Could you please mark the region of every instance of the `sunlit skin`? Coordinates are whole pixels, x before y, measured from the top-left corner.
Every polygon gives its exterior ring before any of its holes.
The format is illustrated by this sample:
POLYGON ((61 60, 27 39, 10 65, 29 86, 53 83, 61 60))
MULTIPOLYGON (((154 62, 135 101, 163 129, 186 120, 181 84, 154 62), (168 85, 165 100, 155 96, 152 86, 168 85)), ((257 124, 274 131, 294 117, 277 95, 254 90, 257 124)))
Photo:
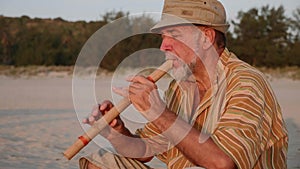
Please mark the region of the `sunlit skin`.
MULTIPOLYGON (((148 80, 142 76, 136 76, 126 79, 132 84, 127 88, 115 88, 114 90, 116 93, 129 98, 136 109, 146 118, 154 124, 161 132, 166 131, 177 119, 178 125, 174 126, 174 130, 164 135, 172 142, 176 142, 179 135, 188 131, 185 129, 190 129, 187 134, 176 146, 185 156, 189 160, 196 165, 206 168, 235 168, 236 166, 229 156, 222 151, 209 137, 205 142, 199 144, 200 131, 193 128, 187 123, 176 116, 175 113, 168 109, 158 93, 155 84, 148 80)), ((189 66, 198 86, 200 97, 204 95, 207 90, 211 87, 210 77, 213 77, 217 59, 224 49, 218 49, 215 44, 215 33, 214 29, 201 27, 197 28, 189 26, 174 26, 162 29, 161 32, 163 40, 160 49, 166 53, 166 59, 173 59, 173 71, 179 70, 185 63, 189 66)), ((128 147, 132 146, 136 154, 143 156, 147 145, 142 141, 131 143, 125 140, 119 140, 114 137, 114 133, 104 133, 121 155, 123 151, 125 154, 128 147), (126 148, 122 150, 125 144, 126 148)), ((111 101, 104 101, 99 108, 94 110, 90 118, 83 123, 93 124, 100 112, 105 113, 112 107, 111 101)), ((110 123, 110 126, 120 133, 131 137, 135 137, 124 125, 119 117, 110 123)), ((152 157, 138 158, 141 162, 146 162, 152 159, 152 157)), ((196 98, 195 105, 200 103, 196 98)))

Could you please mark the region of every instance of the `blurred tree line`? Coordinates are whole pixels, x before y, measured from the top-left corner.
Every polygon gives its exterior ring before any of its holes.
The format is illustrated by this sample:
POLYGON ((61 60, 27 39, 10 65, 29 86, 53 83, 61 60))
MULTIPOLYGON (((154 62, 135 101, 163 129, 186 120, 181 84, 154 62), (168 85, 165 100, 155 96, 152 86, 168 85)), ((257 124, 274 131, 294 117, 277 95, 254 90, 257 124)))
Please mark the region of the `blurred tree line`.
MULTIPOLYGON (((66 21, 60 18, 52 19, 42 19, 36 18, 32 19, 26 16, 15 18, 0 16, 0 64, 5 65, 25 66, 28 65, 74 65, 81 49, 91 35, 104 25, 129 14, 121 11, 117 12, 112 11, 105 14, 100 21, 87 22, 83 21, 71 22, 66 21)), ((255 66, 277 67, 290 66, 300 66, 300 9, 295 10, 291 18, 285 16, 285 11, 283 6, 276 7, 263 6, 261 9, 253 8, 246 12, 239 12, 237 20, 230 23, 234 30, 227 33, 228 47, 243 60, 255 66)), ((124 39, 115 45, 106 54, 100 65, 102 67, 109 70, 114 70, 121 61, 133 53, 142 49, 155 48, 159 48, 161 41, 160 35, 150 34, 140 34, 124 39)), ((127 29, 142 29, 143 25, 154 25, 154 20, 146 16, 128 19, 124 24, 128 24, 127 29)), ((140 57, 138 61, 130 64, 133 66, 143 63, 153 63, 162 61, 163 57, 160 59, 148 57, 146 58, 140 57)), ((112 34, 106 36, 115 36, 112 34)))
POLYGON ((300 66, 300 8, 296 9, 293 13, 293 17, 289 18, 284 15, 285 10, 284 10, 283 6, 276 8, 271 8, 267 5, 259 9, 253 8, 246 12, 238 12, 238 22, 231 21, 234 28, 233 33, 229 32, 228 35, 229 47, 243 60, 252 65, 262 67, 262 66, 269 67, 300 66))

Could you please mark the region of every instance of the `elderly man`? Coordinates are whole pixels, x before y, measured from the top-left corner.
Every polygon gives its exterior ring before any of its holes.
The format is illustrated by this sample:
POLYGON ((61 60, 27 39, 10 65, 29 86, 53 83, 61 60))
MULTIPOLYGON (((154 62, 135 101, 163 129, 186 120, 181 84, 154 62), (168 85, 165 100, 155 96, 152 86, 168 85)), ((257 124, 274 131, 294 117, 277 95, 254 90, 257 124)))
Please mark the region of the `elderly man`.
MULTIPOLYGON (((151 168, 144 163, 149 161, 155 156, 165 163, 167 167, 175 169, 193 167, 216 168, 286 168, 286 161, 288 138, 280 107, 269 84, 258 70, 240 60, 226 48, 226 41, 225 34, 229 26, 226 22, 226 13, 222 4, 216 0, 165 0, 162 19, 151 31, 159 32, 162 36, 161 50, 165 52, 166 59, 174 61, 172 71, 174 79, 165 93, 164 100, 159 96, 156 85, 145 77, 139 76, 128 78, 132 85, 127 89, 114 89, 116 93, 128 97, 134 106, 149 122, 141 129, 137 130, 136 134, 132 134, 125 126, 124 122, 118 117, 110 123, 111 128, 100 133, 109 140, 120 155, 115 155, 102 150, 95 154, 80 159, 80 168, 151 168)), ((109 101, 104 101, 92 114, 89 120, 84 120, 85 123, 92 124, 100 115, 105 113, 114 105, 109 101)))

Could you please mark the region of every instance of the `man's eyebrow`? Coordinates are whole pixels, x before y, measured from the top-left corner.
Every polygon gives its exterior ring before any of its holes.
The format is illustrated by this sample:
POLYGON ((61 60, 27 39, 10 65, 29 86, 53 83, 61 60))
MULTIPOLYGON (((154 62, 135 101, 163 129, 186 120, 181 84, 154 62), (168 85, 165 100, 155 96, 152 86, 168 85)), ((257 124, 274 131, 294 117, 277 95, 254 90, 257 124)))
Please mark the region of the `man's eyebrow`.
POLYGON ((169 29, 164 32, 169 33, 171 34, 174 33, 180 33, 180 31, 176 29, 169 29))

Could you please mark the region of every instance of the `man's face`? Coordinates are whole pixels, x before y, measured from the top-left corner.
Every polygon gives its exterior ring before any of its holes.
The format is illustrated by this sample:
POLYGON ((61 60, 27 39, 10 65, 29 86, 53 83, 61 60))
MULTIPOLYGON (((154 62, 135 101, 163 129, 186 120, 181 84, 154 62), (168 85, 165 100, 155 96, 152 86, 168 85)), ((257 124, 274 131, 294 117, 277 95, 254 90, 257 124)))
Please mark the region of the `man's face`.
POLYGON ((201 31, 197 27, 191 26, 174 26, 170 27, 164 28, 161 32, 163 40, 160 49, 165 52, 166 58, 167 59, 173 60, 173 73, 174 77, 178 80, 184 80, 190 76, 194 72, 194 68, 196 64, 196 60, 199 55, 201 55, 200 46, 201 31))

